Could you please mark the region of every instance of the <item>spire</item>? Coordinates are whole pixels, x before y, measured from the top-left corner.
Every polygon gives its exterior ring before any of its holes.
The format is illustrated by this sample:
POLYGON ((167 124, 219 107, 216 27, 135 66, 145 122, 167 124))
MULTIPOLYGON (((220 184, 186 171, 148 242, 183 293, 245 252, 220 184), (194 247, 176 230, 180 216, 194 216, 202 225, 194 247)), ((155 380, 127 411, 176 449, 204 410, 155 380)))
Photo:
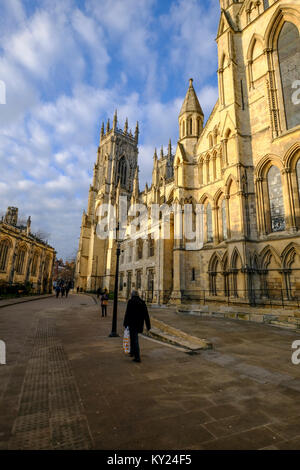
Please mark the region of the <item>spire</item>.
POLYGON ((163 159, 164 155, 163 144, 161 147, 160 158, 163 159))
POLYGON ((102 122, 101 131, 100 135, 101 139, 103 138, 104 134, 104 122, 102 122))
POLYGON ((139 130, 139 125, 138 120, 136 124, 135 135, 135 139, 138 144, 139 130))
POLYGON ((117 110, 115 110, 115 112, 113 120, 113 129, 115 130, 117 127, 117 110))
POLYGON ((204 115, 199 102, 195 91, 193 85, 193 79, 189 79, 189 87, 186 94, 179 116, 179 137, 183 142, 185 147, 185 151, 189 153, 193 152, 193 146, 197 141, 203 130, 204 115))
POLYGON ((189 80, 189 87, 184 101, 179 114, 179 117, 188 112, 189 113, 196 113, 201 114, 204 118, 204 115, 197 96, 193 86, 193 80, 191 77, 189 80))
POLYGON ((110 122, 109 117, 107 121, 106 132, 108 133, 110 130, 110 122))
POLYGON ((152 179, 152 183, 154 187, 158 187, 159 177, 159 169, 157 153, 156 148, 155 149, 153 160, 154 160, 153 164, 152 179))
POLYGON ((172 151, 171 138, 169 139, 168 150, 168 157, 171 157, 172 155, 172 151))
POLYGON ((126 116, 126 119, 124 129, 124 133, 127 134, 128 130, 128 119, 126 116))

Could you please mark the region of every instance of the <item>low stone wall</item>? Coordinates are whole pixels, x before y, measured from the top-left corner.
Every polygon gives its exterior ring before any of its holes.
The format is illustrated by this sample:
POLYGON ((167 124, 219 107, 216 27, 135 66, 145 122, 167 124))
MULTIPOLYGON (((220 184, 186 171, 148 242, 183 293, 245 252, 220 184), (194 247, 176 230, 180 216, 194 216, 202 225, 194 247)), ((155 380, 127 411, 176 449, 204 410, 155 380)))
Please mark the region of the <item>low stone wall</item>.
POLYGON ((207 305, 199 307, 200 306, 181 306, 183 305, 177 307, 177 313, 213 318, 220 318, 243 321, 248 321, 258 323, 263 323, 279 327, 298 331, 300 334, 300 312, 296 311, 287 313, 286 311, 276 310, 272 312, 258 311, 255 312, 251 311, 240 311, 231 307, 224 306, 219 308, 213 309, 207 305))

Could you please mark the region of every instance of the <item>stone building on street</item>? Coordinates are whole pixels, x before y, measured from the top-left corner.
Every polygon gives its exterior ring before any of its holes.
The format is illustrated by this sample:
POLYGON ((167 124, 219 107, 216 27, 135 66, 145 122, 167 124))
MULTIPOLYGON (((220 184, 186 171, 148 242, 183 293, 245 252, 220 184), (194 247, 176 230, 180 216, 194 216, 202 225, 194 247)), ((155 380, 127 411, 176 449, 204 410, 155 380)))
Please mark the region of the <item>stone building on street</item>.
POLYGON ((25 284, 31 283, 33 293, 47 293, 52 292, 52 275, 53 265, 55 258, 55 250, 45 242, 31 233, 31 220, 29 216, 26 226, 18 225, 18 208, 14 207, 8 207, 6 214, 0 223, 0 281, 1 285, 25 284))

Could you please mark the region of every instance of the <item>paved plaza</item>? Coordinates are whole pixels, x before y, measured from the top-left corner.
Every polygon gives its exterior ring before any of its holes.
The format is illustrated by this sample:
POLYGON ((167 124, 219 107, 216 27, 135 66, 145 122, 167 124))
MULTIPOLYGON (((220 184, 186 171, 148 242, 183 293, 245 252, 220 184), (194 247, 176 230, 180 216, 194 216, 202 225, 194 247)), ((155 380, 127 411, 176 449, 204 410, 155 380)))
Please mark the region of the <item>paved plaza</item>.
MULTIPOLYGON (((0 308, 0 339, 7 343, 7 365, 0 365, 0 449, 105 449, 109 450, 212 449, 300 449, 300 367, 291 363, 291 343, 300 338, 299 334, 267 325, 231 320, 194 317, 176 313, 174 309, 162 308, 149 309, 154 317, 189 334, 212 341, 213 349, 191 355, 169 345, 141 337, 142 362, 138 365, 122 353, 122 338, 110 338, 112 305, 108 308, 108 318, 100 318, 100 308, 91 297, 84 295, 72 295, 67 299, 53 297, 0 308)), ((122 321, 126 304, 120 304, 118 332, 122 334, 122 321)))

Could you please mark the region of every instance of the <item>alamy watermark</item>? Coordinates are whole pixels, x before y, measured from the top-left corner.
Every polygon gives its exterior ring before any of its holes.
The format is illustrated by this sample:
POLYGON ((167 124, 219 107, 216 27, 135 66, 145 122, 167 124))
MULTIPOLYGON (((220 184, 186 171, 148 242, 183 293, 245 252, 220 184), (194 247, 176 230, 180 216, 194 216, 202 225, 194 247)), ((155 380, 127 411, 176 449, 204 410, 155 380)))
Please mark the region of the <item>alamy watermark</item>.
POLYGON ((6 86, 4 81, 0 80, 0 104, 6 104, 6 86))
POLYGON ((6 363, 6 345, 4 341, 2 340, 0 340, 0 365, 5 365, 6 363))
POLYGON ((295 340, 292 344, 292 349, 295 350, 292 354, 291 360, 293 365, 299 365, 300 363, 300 340, 295 340))
POLYGON ((292 88, 296 90, 292 93, 292 102, 295 106, 296 105, 300 104, 300 80, 295 80, 292 85, 292 88))
POLYGON ((178 203, 170 204, 152 204, 149 206, 142 204, 133 204, 128 208, 127 196, 120 196, 119 201, 118 208, 110 203, 101 204, 96 210, 97 222, 96 233, 99 239, 112 239, 122 241, 126 239, 134 240, 151 238, 155 240, 161 239, 166 240, 173 238, 176 240, 185 240, 187 244, 187 249, 198 249, 202 247, 203 241, 204 214, 205 210, 203 204, 184 204, 183 206, 178 203))

